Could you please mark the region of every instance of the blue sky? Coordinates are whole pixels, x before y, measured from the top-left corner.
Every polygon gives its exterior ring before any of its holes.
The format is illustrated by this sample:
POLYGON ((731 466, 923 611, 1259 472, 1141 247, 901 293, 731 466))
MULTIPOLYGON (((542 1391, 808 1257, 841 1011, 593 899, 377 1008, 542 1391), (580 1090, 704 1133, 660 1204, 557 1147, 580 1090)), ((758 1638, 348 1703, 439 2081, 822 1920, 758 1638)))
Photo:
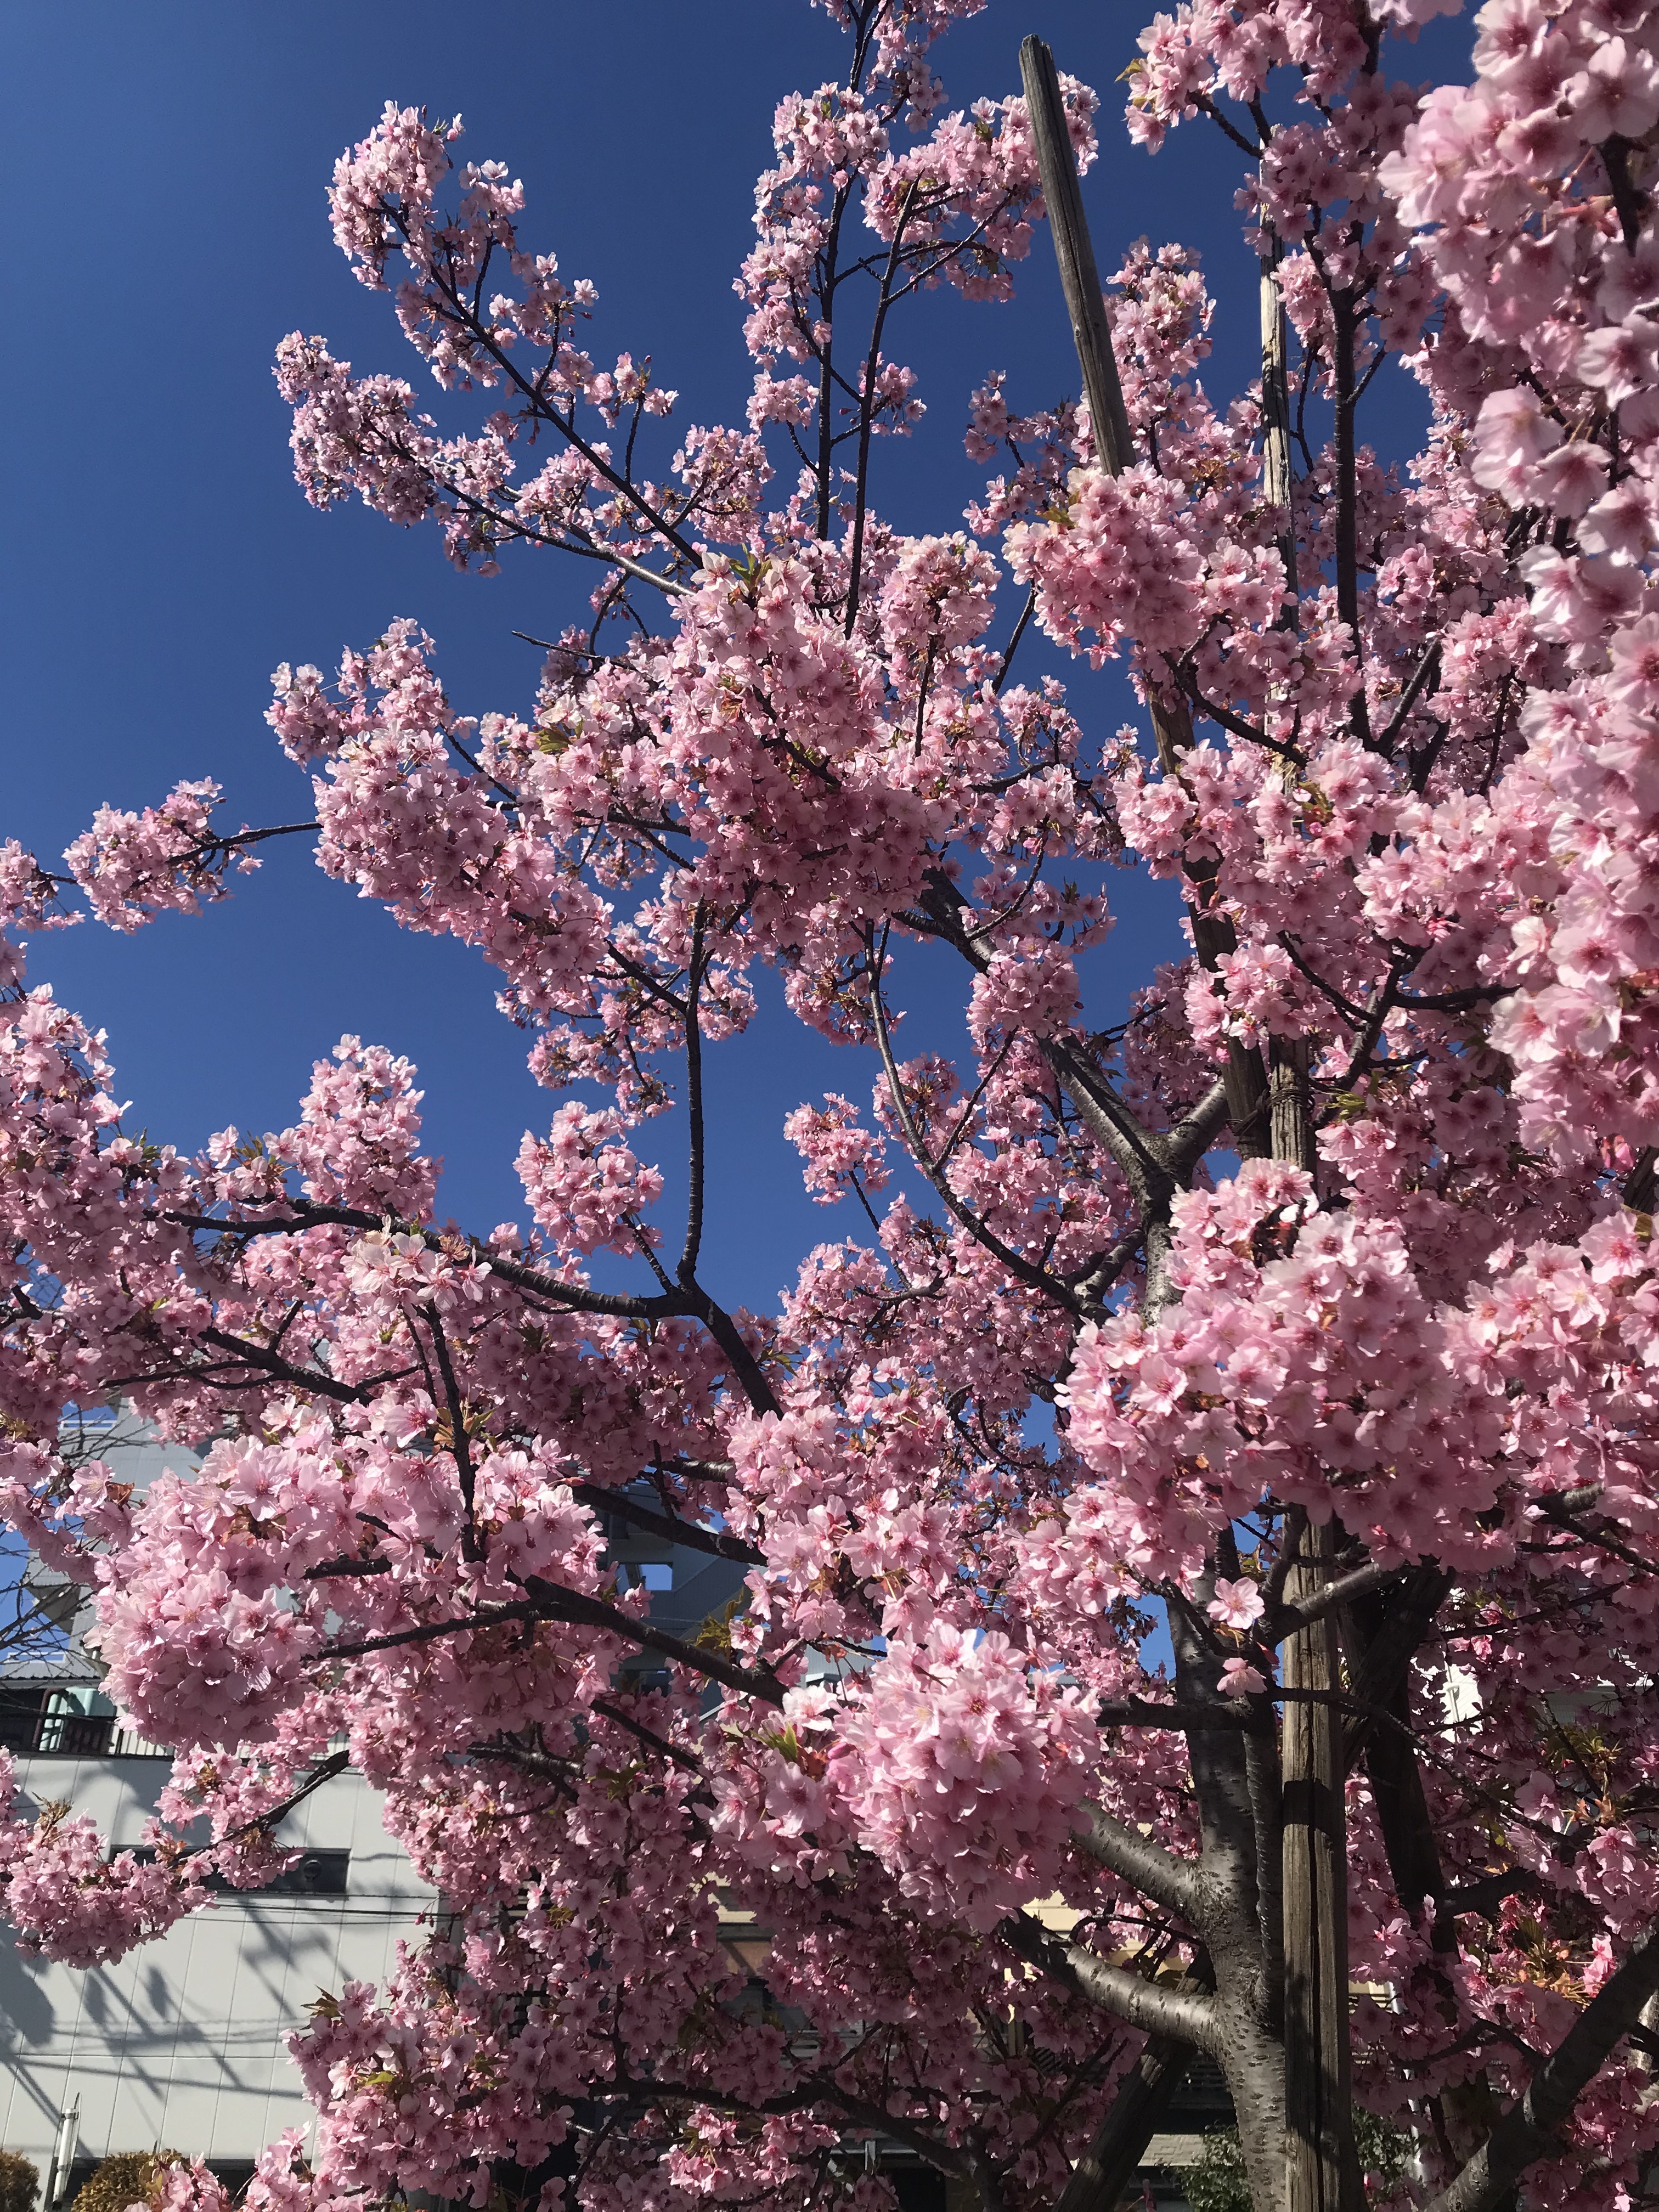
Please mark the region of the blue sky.
MULTIPOLYGON (((498 0, 487 9, 346 0, 11 3, 0 8, 13 144, 14 308, 3 367, 11 520, 1 556, 8 768, 0 828, 53 860, 101 801, 141 806, 185 775, 216 777, 238 821, 287 821, 310 812, 308 790, 262 723, 279 660, 323 664, 410 614, 438 641, 438 667, 461 712, 526 707, 539 659, 512 631, 550 635, 581 614, 592 572, 545 556, 511 560, 495 580, 452 572, 433 530, 401 532, 358 507, 317 515, 294 486, 270 355, 291 328, 326 335, 337 357, 419 380, 385 298, 359 288, 329 238, 323 194, 337 152, 368 131, 386 98, 465 117, 467 155, 503 159, 528 187, 524 238, 599 288, 592 349, 653 355, 659 379, 683 392, 676 422, 740 421, 749 377, 731 279, 751 236, 752 191, 778 98, 840 73, 843 41, 807 0, 635 0, 629 7, 498 0)), ((459 947, 410 936, 321 875, 297 839, 201 920, 167 919, 128 939, 88 927, 33 943, 31 973, 109 1035, 131 1125, 190 1149, 228 1121, 261 1129, 289 1122, 312 1062, 347 1030, 408 1054, 421 1066, 429 1145, 447 1160, 439 1207, 480 1231, 526 1211, 511 1163, 525 1127, 544 1127, 554 1103, 525 1073, 526 1040, 494 1010, 491 974, 459 947)), ((1103 155, 1085 187, 1103 270, 1139 234, 1201 247, 1218 298, 1212 388, 1236 390, 1251 374, 1256 280, 1231 201, 1240 161, 1211 133, 1183 130, 1155 162, 1128 146, 1114 90, 1143 12, 1114 0, 996 1, 938 52, 950 105, 1017 89, 1018 40, 1034 27, 1106 99, 1103 155)), ((811 1243, 857 1225, 808 1204, 780 1124, 788 1107, 830 1086, 867 1099, 874 1059, 832 1051, 785 1019, 773 1000, 750 1038, 716 1054, 710 1286, 730 1301, 767 1304, 811 1243)), ((1012 404, 1036 407, 1076 390, 1076 370, 1045 235, 1003 310, 933 295, 891 333, 890 354, 917 367, 929 417, 909 445, 886 444, 878 504, 903 528, 951 529, 981 479, 960 447, 968 392, 989 368, 1006 368, 1012 404)), ((1176 946, 1170 902, 1114 878, 1120 926, 1102 962, 1100 989, 1115 1004, 1176 946)), ((1113 680, 1068 671, 1079 712, 1116 724, 1126 704, 1113 680)), ((907 1046, 945 1042, 942 1000, 907 1033, 907 1046)))

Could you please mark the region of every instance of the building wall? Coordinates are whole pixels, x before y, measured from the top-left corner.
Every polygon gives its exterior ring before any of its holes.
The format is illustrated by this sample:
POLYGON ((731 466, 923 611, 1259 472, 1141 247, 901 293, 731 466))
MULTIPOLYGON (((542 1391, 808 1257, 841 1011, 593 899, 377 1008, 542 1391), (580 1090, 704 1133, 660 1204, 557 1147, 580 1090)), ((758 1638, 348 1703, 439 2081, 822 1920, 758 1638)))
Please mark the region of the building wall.
MULTIPOLYGON (((349 1773, 328 1784, 282 1824, 280 1842, 295 1849, 351 1852, 343 1896, 231 1893, 112 1966, 81 1971, 21 1956, 9 1933, 0 1935, 0 2144, 33 2159, 45 2179, 63 2110, 79 2097, 78 2139, 70 2156, 79 2167, 111 2153, 165 2147, 224 2165, 243 2165, 285 2129, 310 2120, 283 2037, 306 2022, 309 2003, 351 1978, 380 1980, 395 1965, 398 1937, 411 1937, 436 1900, 382 1829, 380 1795, 349 1773)), ((37 1757, 19 1761, 19 1784, 28 1800, 63 1802, 93 1818, 114 1847, 137 1844, 171 1765, 165 1759, 37 1757)))

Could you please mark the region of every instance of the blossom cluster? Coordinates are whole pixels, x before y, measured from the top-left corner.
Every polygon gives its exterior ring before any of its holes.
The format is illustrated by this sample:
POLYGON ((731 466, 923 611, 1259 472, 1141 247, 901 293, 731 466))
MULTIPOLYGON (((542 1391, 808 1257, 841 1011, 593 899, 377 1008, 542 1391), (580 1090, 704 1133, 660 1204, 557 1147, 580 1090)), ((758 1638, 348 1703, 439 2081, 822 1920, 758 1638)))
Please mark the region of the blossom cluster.
MULTIPOLYGON (((398 921, 478 953, 553 1104, 520 1147, 523 1223, 441 1221, 416 1068, 356 1035, 317 1063, 289 1127, 220 1130, 195 1154, 131 1134, 104 1038, 25 973, 24 939, 87 912, 120 929, 212 902, 269 833, 219 829, 216 783, 97 817, 57 876, 15 844, 0 851, 0 1513, 88 1597, 110 1694, 177 1758, 143 1863, 70 1816, 8 1814, 0 1838, 6 1910, 50 1955, 96 1963, 204 1905, 203 1875, 264 1879, 283 1813, 342 1747, 449 1913, 376 1987, 331 1993, 292 2045, 319 2125, 261 2160, 251 2212, 318 2212, 414 2189, 486 2208, 509 2164, 586 2212, 772 2200, 881 2211, 858 2146, 890 2131, 1011 2212, 1055 2202, 1146 2028, 1206 1944, 1224 2066, 1276 2063, 1275 1959, 1245 1875, 1213 1948, 1220 1833, 1283 1727, 1292 1545, 1322 1529, 1346 1585, 1336 1699, 1429 1607, 1377 1710, 1353 1711, 1346 1852, 1358 2097, 1414 2131, 1432 2185, 1637 1959, 1654 1889, 1659 1594, 1659 1272, 1651 1235, 1659 1113, 1659 252, 1650 203, 1656 11, 1638 0, 1487 0, 1465 82, 1423 89, 1393 71, 1441 0, 1186 0, 1146 30, 1127 82, 1133 137, 1223 125, 1269 331, 1261 381, 1218 388, 1207 278, 1188 248, 1115 240, 1107 308, 1130 444, 1111 474, 1085 406, 975 364, 964 396, 979 499, 902 528, 882 439, 930 428, 902 332, 931 289, 1002 303, 1046 216, 1024 100, 945 100, 935 44, 978 0, 828 0, 851 71, 780 102, 738 288, 755 374, 734 418, 660 428, 674 402, 641 351, 579 343, 598 297, 524 242, 524 192, 502 163, 459 161, 459 124, 393 105, 336 168, 331 216, 356 274, 394 302, 441 410, 296 333, 276 364, 306 496, 440 525, 453 558, 488 571, 516 547, 574 552, 592 591, 507 706, 462 713, 418 623, 274 673, 269 726, 309 790, 319 866, 398 921), (732 1164, 714 1066, 759 1023, 862 1066, 767 1134, 846 1229, 737 1305, 714 1286, 750 1256, 761 1163, 732 1164), (115 1395, 200 1456, 138 1493, 59 1442, 64 1413, 115 1395), (623 1530, 708 1564, 708 1617, 654 1612, 623 1530), (1109 721, 1033 655, 1036 634, 1127 681, 1109 721)), ((1606 2047, 1536 2188, 1565 2212, 1634 2203, 1659 2127, 1632 2056, 1606 2047)), ((1096 94, 1067 76, 1061 96, 1079 165, 1092 155, 1096 94)), ((172 2171, 166 2212, 222 2212, 202 2177, 172 2171)))

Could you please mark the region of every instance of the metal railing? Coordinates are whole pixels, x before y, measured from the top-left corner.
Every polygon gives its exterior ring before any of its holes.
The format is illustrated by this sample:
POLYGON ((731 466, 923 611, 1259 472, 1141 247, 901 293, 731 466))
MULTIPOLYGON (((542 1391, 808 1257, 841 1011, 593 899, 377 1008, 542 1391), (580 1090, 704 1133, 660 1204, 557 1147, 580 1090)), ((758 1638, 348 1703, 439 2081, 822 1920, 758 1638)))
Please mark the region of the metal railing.
POLYGON ((0 1715, 0 1743, 22 1756, 52 1755, 72 1757, 171 1757, 171 1752, 121 1723, 117 1715, 87 1715, 73 1708, 59 1707, 0 1715))

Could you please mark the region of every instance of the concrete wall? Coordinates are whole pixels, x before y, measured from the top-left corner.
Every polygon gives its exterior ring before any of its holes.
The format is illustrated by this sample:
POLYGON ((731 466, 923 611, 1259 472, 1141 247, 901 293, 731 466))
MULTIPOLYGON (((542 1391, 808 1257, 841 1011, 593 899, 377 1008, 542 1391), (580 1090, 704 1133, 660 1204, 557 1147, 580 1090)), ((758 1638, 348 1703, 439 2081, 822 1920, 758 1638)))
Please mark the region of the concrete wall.
MULTIPOLYGON (((111 1967, 79 1971, 20 1956, 9 1934, 0 1934, 0 2144, 34 2159, 45 2179, 62 2110, 79 2096, 79 2134, 71 2156, 79 2166, 112 2152, 165 2147, 219 2162, 246 2162, 282 2130, 310 2118, 282 2039, 305 2023, 310 2002, 352 1978, 379 1981, 394 1965, 397 1942, 435 1902, 381 1827, 380 1796, 349 1773, 327 1784, 283 1823, 279 1840, 295 1849, 351 1851, 343 1896, 230 1893, 111 1967)), ((37 1757, 19 1762, 19 1783, 28 1799, 64 1801, 93 1818, 115 1846, 136 1843, 171 1766, 165 1759, 37 1757)))

